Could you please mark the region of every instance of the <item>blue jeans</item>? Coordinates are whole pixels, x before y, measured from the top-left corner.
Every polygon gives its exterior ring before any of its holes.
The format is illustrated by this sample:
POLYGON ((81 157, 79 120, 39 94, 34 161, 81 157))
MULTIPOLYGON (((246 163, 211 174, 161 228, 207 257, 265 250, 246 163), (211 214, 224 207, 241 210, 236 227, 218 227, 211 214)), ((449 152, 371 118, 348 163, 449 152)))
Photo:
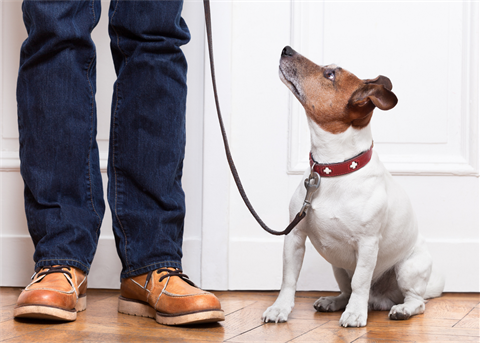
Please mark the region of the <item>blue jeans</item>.
MULTIPOLYGON (((96 135, 97 114, 95 101, 96 83, 96 53, 91 34, 99 19, 102 4, 97 0, 55 1, 24 0, 23 13, 28 36, 22 46, 17 91, 21 170, 25 185, 25 207, 29 231, 35 246, 34 259, 37 267, 62 264, 76 267, 88 273, 96 250, 105 208, 96 135)), ((185 119, 187 62, 179 46, 189 42, 190 34, 181 14, 183 1, 132 1, 112 0, 109 9, 109 31, 113 59, 117 76, 113 94, 108 165, 108 200, 113 216, 113 227, 118 255, 122 262, 122 278, 138 275, 163 267, 181 267, 185 201, 181 183, 185 143, 185 119)))

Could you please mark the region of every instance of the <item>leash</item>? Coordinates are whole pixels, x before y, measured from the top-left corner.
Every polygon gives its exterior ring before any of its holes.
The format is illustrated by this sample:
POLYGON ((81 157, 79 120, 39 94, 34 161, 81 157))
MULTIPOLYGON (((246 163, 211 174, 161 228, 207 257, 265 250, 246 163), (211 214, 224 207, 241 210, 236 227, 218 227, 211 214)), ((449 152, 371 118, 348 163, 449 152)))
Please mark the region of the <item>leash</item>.
POLYGON ((231 172, 240 194, 245 204, 260 226, 267 232, 273 235, 288 235, 302 219, 304 219, 307 213, 307 209, 311 206, 311 202, 314 192, 319 188, 320 182, 320 175, 312 167, 310 175, 304 182, 307 192, 302 208, 296 215, 293 221, 289 224, 285 230, 281 231, 276 231, 269 228, 261 219, 254 209, 248 198, 244 189, 235 165, 231 154, 225 129, 221 113, 216 83, 213 48, 211 24, 210 1, 208 0, 204 0, 204 7, 208 46, 212 81, 217 114, 224 144, 226 155, 231 172))

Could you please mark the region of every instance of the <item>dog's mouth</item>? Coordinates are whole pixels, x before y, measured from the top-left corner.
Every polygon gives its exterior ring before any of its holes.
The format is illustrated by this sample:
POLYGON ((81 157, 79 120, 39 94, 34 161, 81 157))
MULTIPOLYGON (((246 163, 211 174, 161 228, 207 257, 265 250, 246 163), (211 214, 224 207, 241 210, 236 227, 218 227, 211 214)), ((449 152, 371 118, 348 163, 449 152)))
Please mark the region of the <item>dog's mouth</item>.
POLYGON ((301 94, 299 90, 294 82, 290 80, 284 72, 281 65, 280 64, 279 71, 279 76, 281 80, 291 91, 297 98, 300 102, 302 102, 302 98, 301 94))

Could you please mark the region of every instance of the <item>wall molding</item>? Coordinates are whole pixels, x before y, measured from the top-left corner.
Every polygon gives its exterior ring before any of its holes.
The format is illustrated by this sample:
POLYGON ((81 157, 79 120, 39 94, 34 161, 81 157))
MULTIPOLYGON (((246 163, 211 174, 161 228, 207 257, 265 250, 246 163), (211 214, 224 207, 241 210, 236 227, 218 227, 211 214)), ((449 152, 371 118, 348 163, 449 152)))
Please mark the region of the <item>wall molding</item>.
MULTIPOLYGON (((2 151, 0 154, 0 172, 20 172, 20 166, 19 151, 2 151)), ((108 156, 108 152, 100 152, 100 169, 102 173, 107 173, 108 156)))
MULTIPOLYGON (((230 244, 230 251, 234 254, 243 254, 243 258, 240 263, 232 264, 230 270, 229 275, 231 282, 236 287, 228 289, 241 290, 276 290, 280 289, 282 277, 282 263, 283 241, 274 242, 268 239, 263 240, 259 239, 250 240, 232 238, 230 244), (251 267, 258 264, 258 260, 262 260, 262 268, 257 270, 251 267), (267 257, 264 253, 266 248, 269 252, 267 257), (244 254, 245 250, 250 254, 244 254), (250 275, 246 279, 244 275, 250 275)), ((480 291, 479 280, 479 259, 471 261, 470 273, 463 272, 457 266, 464 264, 465 256, 478 256, 479 239, 427 239, 427 245, 433 259, 434 267, 443 273, 446 279, 445 292, 476 292, 480 291)), ((309 291, 338 291, 338 287, 333 274, 331 266, 327 261, 320 256, 311 243, 307 239, 305 257, 296 290, 309 291)))
MULTIPOLYGON (((449 59, 461 62, 461 66, 451 64, 446 72, 448 77, 456 78, 459 70, 462 76, 458 78, 461 89, 461 96, 450 89, 448 102, 449 120, 458 126, 458 134, 449 122, 446 142, 441 144, 437 142, 416 143, 407 141, 399 143, 385 142, 376 142, 377 151, 386 168, 394 175, 431 176, 479 176, 478 102, 479 86, 478 66, 479 60, 479 35, 478 30, 479 8, 478 3, 464 2, 461 10, 452 11, 446 39, 451 43, 461 38, 462 51, 453 53, 449 50, 449 59), (460 21, 462 27, 458 27, 460 21)), ((291 32, 291 41, 293 46, 314 61, 324 64, 325 38, 324 20, 317 20, 328 15, 325 2, 302 2, 292 1, 291 32), (309 36, 311 32, 315 32, 315 39, 309 36), (316 21, 311 18, 315 14, 316 21)), ((288 159, 287 174, 292 175, 302 175, 309 168, 308 153, 310 146, 310 134, 303 107, 290 93, 290 102, 289 118, 288 159)))
POLYGON ((4 151, 0 152, 0 172, 19 172, 20 170, 20 162, 19 155, 18 151, 15 152, 11 151, 4 151))
MULTIPOLYGON (((228 248, 230 211, 230 172, 226 163, 224 149, 217 118, 210 71, 210 62, 206 37, 204 35, 204 110, 203 172, 202 231, 202 259, 201 264, 202 286, 207 289, 228 290, 229 257, 230 253, 228 248)), ((220 94, 220 103, 225 128, 228 135, 230 131, 230 119, 232 111, 232 96, 231 92, 232 78, 232 62, 231 53, 232 47, 233 5, 232 1, 217 2, 211 8, 212 17, 215 24, 212 28, 214 37, 214 55, 216 63, 216 80, 220 94), (219 30, 214 28, 223 28, 219 30)))
MULTIPOLYGON (((397 155, 379 154, 380 159, 391 174, 397 176, 471 176, 478 177, 479 173, 475 166, 465 159, 460 156, 447 156, 438 161, 426 162, 421 162, 431 160, 431 156, 413 155, 397 155)), ((288 175, 303 175, 309 167, 309 161, 307 159, 299 161, 288 169, 288 175)))
MULTIPOLYGON (((30 282, 30 278, 33 272, 34 264, 32 257, 34 252, 34 247, 30 235, 0 235, 0 286, 9 287, 24 287, 30 282)), ((117 254, 114 237, 110 235, 106 235, 99 238, 97 251, 90 270, 88 282, 89 288, 119 289, 120 285, 120 280, 121 264, 117 254)), ((184 242, 183 249, 186 253, 182 262, 187 274, 195 283, 200 285, 200 271, 195 267, 198 263, 196 259, 201 248, 201 238, 197 237, 185 237, 184 242)))

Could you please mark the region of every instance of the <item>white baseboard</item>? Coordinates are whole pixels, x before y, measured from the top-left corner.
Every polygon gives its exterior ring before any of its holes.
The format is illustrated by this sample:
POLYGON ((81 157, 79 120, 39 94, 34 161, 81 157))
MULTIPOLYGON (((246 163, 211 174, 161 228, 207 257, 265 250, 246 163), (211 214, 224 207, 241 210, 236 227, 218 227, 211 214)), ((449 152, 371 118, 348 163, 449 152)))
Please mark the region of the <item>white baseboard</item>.
MULTIPOLYGON (((34 247, 30 237, 25 235, 19 235, 17 236, 0 236, 0 286, 13 287, 24 287, 30 282, 30 278, 34 271, 34 264, 33 259, 34 247)), ((120 285, 120 281, 121 263, 117 256, 114 238, 110 236, 105 237, 100 237, 96 254, 88 278, 88 288, 119 289, 120 285)), ((201 241, 198 239, 185 239, 183 247, 184 252, 183 265, 185 272, 196 284, 200 285, 200 257, 201 241)))
MULTIPOLYGON (((282 274, 282 261, 283 241, 261 240, 239 240, 230 242, 230 253, 242 257, 242 259, 235 259, 237 262, 231 260, 229 279, 229 290, 280 290, 282 274), (266 249, 269 253, 265 254, 266 249)), ((445 291, 452 292, 479 292, 479 240, 426 240, 435 265, 446 277, 445 291)), ((296 290, 312 291, 337 291, 338 289, 331 267, 316 251, 308 240, 304 262, 296 290)))

